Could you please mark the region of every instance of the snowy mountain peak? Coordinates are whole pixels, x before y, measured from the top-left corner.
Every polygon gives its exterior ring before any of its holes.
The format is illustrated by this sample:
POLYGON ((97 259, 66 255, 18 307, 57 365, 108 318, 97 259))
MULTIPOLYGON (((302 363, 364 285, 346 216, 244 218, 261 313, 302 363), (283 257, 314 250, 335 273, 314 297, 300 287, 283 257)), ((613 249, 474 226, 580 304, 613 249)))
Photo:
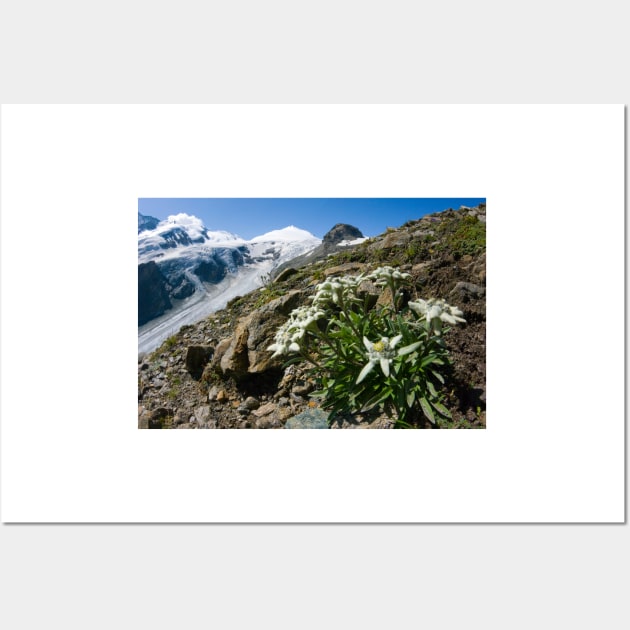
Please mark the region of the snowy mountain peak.
POLYGON ((183 213, 171 215, 166 219, 161 221, 151 229, 139 230, 138 239, 138 246, 139 262, 146 262, 159 258, 179 256, 180 250, 202 245, 213 247, 237 247, 245 244, 245 241, 236 235, 226 231, 209 231, 197 217, 183 213))
POLYGON ((174 227, 180 227, 187 233, 192 241, 204 239, 207 231, 201 220, 194 216, 184 213, 180 213, 175 215, 169 215, 167 219, 163 221, 158 225, 157 229, 163 232, 171 229, 174 227))
POLYGON ((262 242, 298 242, 315 240, 320 241, 319 239, 309 232, 291 225, 282 229, 274 230, 253 238, 249 242, 253 243, 262 242))
POLYGON ((158 232, 163 234, 178 228, 186 233, 190 240, 194 243, 210 242, 213 243, 222 243, 233 242, 233 244, 240 244, 244 243, 243 239, 236 235, 227 231, 219 230, 208 230, 204 225, 201 219, 193 215, 189 215, 185 213, 181 213, 174 215, 170 215, 156 227, 158 232))

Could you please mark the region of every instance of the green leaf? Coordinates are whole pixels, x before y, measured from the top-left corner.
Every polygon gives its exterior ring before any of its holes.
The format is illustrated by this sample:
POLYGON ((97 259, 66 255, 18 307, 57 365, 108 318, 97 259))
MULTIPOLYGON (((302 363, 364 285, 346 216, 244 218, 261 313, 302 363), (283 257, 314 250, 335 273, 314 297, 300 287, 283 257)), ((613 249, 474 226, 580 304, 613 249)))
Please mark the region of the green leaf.
POLYGON ((437 392, 432 382, 428 380, 427 379, 426 384, 428 389, 432 397, 437 398, 438 396, 437 392))
POLYGON ((396 406, 398 411, 403 412, 405 409, 406 398, 404 389, 398 386, 396 394, 396 406))
POLYGON ((390 396, 392 392, 391 388, 387 387, 382 391, 379 392, 369 400, 362 406, 362 410, 367 411, 371 409, 385 400, 390 396))
POLYGON ((435 371, 436 370, 431 370, 431 372, 435 378, 443 384, 445 382, 443 377, 440 373, 435 371))
POLYGON ((411 391, 407 393, 406 398, 407 406, 411 408, 414 404, 416 395, 415 390, 411 390, 411 391))
POLYGON ((423 412, 432 424, 436 423, 434 414, 432 409, 430 405, 424 397, 419 400, 423 412))
POLYGON ((436 402, 432 402, 433 406, 436 411, 442 416, 450 420, 451 416, 451 415, 449 411, 445 406, 440 403, 436 402))
POLYGON ((409 354, 410 354, 416 350, 421 344, 421 342, 415 342, 404 347, 397 351, 399 356, 403 356, 409 354))

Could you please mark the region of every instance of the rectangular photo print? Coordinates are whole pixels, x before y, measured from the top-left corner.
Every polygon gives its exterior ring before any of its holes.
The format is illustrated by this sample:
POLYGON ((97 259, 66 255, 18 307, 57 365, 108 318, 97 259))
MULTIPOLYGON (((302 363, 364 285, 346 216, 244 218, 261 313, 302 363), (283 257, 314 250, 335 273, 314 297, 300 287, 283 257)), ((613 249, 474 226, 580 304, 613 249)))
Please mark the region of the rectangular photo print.
POLYGON ((138 429, 486 429, 486 198, 140 198, 138 208, 138 429))

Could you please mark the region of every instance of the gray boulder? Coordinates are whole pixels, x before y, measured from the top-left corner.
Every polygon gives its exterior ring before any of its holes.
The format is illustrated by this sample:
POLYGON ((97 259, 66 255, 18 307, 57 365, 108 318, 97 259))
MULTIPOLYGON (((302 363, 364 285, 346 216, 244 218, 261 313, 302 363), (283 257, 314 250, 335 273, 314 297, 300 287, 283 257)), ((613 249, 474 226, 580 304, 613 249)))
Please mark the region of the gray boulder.
POLYGON ((329 429, 328 420, 329 414, 317 408, 313 409, 309 409, 287 420, 284 426, 285 429, 329 429))

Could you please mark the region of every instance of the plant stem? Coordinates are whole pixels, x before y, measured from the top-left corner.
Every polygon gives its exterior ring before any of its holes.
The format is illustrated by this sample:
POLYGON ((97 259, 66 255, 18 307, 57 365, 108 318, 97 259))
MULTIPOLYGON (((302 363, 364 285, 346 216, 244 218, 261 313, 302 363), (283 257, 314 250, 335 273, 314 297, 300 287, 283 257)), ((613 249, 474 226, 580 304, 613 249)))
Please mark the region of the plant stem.
POLYGON ((314 359, 304 351, 300 349, 300 355, 309 363, 321 370, 322 366, 314 359))
POLYGON ((358 338, 362 338, 359 332, 353 323, 349 315, 349 310, 346 309, 345 300, 344 302, 343 296, 340 291, 339 297, 340 305, 341 309, 346 318, 346 320, 357 337, 358 338))

